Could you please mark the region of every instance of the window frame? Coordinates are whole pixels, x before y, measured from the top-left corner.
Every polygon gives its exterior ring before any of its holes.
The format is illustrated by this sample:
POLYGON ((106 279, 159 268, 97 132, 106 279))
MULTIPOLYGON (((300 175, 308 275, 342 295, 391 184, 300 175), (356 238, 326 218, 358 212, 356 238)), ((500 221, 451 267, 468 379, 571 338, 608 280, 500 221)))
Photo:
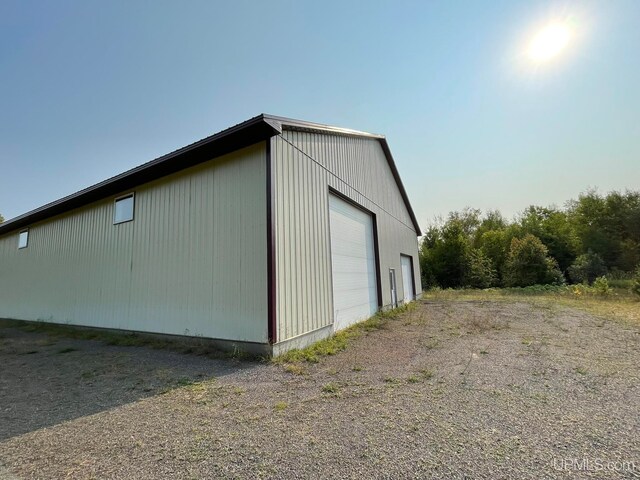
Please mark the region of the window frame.
POLYGON ((21 250, 29 247, 29 229, 24 229, 19 231, 18 238, 18 250, 21 250), (25 244, 21 246, 22 234, 26 234, 24 238, 25 238, 25 244))
POLYGON ((135 218, 135 192, 131 192, 126 194, 125 194, 118 197, 114 198, 113 205, 113 225, 117 225, 125 223, 132 222, 135 218), (116 217, 117 207, 117 202, 130 198, 132 199, 131 218, 123 220, 117 221, 116 217))

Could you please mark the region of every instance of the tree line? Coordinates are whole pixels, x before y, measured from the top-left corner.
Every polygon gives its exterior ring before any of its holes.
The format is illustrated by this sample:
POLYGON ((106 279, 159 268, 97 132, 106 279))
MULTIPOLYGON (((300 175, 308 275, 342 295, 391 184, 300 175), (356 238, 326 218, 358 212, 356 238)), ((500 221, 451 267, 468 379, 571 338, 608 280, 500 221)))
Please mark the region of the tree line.
POLYGON ((439 219, 429 227, 420 243, 420 262, 423 287, 457 288, 462 287, 484 288, 493 287, 521 287, 538 284, 591 283, 597 278, 607 274, 624 277, 640 268, 640 191, 615 191, 602 195, 595 190, 587 190, 575 200, 569 200, 563 208, 531 205, 512 220, 506 220, 498 210, 483 212, 472 208, 450 213, 446 219, 439 219))

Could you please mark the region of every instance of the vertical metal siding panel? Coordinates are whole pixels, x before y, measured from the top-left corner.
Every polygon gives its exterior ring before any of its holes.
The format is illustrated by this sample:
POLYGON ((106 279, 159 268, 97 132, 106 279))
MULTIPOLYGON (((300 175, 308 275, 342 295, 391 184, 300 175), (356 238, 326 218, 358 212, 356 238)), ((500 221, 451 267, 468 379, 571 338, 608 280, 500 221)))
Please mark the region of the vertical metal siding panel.
MULTIPOLYGON (((303 266, 303 291, 302 300, 304 307, 304 311, 302 321, 300 327, 300 331, 312 331, 314 328, 316 313, 312 307, 314 295, 312 284, 312 279, 315 273, 311 265, 311 259, 315 247, 315 243, 311 237, 314 232, 311 220, 317 215, 312 209, 312 195, 309 195, 311 189, 309 187, 313 170, 312 168, 300 168, 302 181, 301 186, 301 199, 302 215, 303 219, 301 235, 303 266)), ((306 141, 305 146, 307 152, 311 151, 313 142, 306 141)))
MULTIPOLYGON (((291 175, 290 161, 288 148, 284 147, 279 153, 282 155, 281 160, 278 164, 282 166, 282 189, 283 197, 282 214, 280 220, 285 230, 280 238, 281 242, 277 242, 281 248, 280 253, 283 268, 277 278, 281 279, 284 286, 279 292, 286 292, 292 290, 292 278, 290 274, 291 248, 291 238, 288 234, 288 227, 291 223, 291 211, 287 206, 287 202, 291 195, 289 191, 291 183, 289 176, 291 175)), ((278 294, 279 305, 282 307, 279 313, 278 320, 278 339, 288 338, 289 318, 292 311, 292 300, 291 295, 284 295, 282 296, 278 294)))
MULTIPOLYGON (((298 234, 299 230, 298 213, 297 207, 299 182, 298 177, 298 165, 301 163, 297 158, 294 162, 290 157, 290 166, 291 178, 289 186, 290 190, 290 199, 291 203, 288 208, 291 210, 291 224, 292 228, 289 233, 292 238, 292 254, 290 260, 290 265, 289 276, 291 277, 293 289, 299 290, 299 278, 300 274, 299 267, 299 260, 300 256, 299 247, 299 239, 298 234)), ((295 294, 291 296, 292 308, 291 307, 292 320, 288 334, 292 337, 298 330, 298 323, 300 318, 299 305, 299 301, 300 295, 295 294)))
MULTIPOLYGON (((319 256, 320 252, 319 243, 320 239, 316 236, 319 226, 319 217, 318 213, 321 208, 319 201, 318 195, 312 194, 311 197, 312 200, 308 214, 308 218, 311 223, 311 228, 309 232, 310 238, 315 241, 311 255, 311 268, 317 278, 318 272, 320 272, 319 263, 319 256)), ((313 314, 313 321, 310 327, 313 331, 321 326, 319 322, 322 312, 318 299, 320 292, 318 287, 322 288, 322 282, 310 282, 309 289, 312 293, 311 298, 312 302, 310 307, 313 314)), ((312 192, 315 193, 316 189, 314 188, 317 183, 318 172, 315 168, 310 170, 309 184, 312 186, 312 192)), ((315 144, 312 152, 315 153, 315 144)))
POLYGON ((332 307, 333 303, 332 295, 331 262, 330 242, 329 221, 328 202, 326 185, 328 180, 328 174, 324 171, 320 171, 318 183, 318 190, 320 200, 321 222, 319 232, 324 232, 321 237, 322 243, 321 247, 322 259, 323 293, 322 299, 323 311, 322 323, 325 324, 333 322, 333 311, 332 307))
MULTIPOLYGON (((301 315, 297 323, 297 331, 308 331, 310 327, 311 322, 309 317, 311 312, 308 311, 308 303, 309 295, 305 294, 308 289, 307 252, 309 246, 306 242, 307 225, 306 218, 306 200, 308 193, 308 189, 305 182, 306 174, 308 168, 305 168, 306 162, 297 162, 299 195, 298 198, 298 209, 300 217, 298 232, 299 245, 300 275, 301 278, 300 285, 303 294, 299 296, 300 308, 301 315)), ((302 143, 306 143, 305 138, 301 138, 302 143)), ((304 145, 307 150, 309 145, 304 145)))
POLYGON ((295 290, 297 285, 295 275, 295 270, 297 253, 295 249, 296 248, 295 225, 295 211, 294 207, 296 194, 295 190, 295 163, 296 159, 292 158, 292 151, 288 147, 287 152, 288 173, 287 178, 288 201, 287 206, 290 227, 288 227, 287 236, 290 240, 289 250, 286 252, 288 263, 288 269, 286 274, 289 281, 289 287, 292 293, 288 298, 288 308, 286 312, 291 320, 285 323, 285 338, 289 338, 295 335, 295 326, 294 322, 297 322, 297 308, 295 290))
MULTIPOLYGON (((287 338, 286 323, 281 321, 290 311, 290 305, 291 299, 286 295, 281 295, 281 292, 286 292, 291 281, 289 274, 289 264, 290 258, 289 253, 291 249, 287 234, 288 230, 284 227, 291 222, 290 216, 291 212, 284 204, 278 213, 278 222, 281 228, 278 232, 276 244, 280 246, 282 254, 276 262, 280 268, 276 270, 276 280, 279 284, 280 288, 277 289, 277 302, 279 306, 277 320, 278 338, 287 338)), ((280 168, 280 176, 282 180, 281 190, 283 203, 289 196, 289 186, 291 183, 288 177, 291 173, 291 169, 287 165, 289 162, 287 155, 286 147, 279 143, 282 148, 278 150, 278 161, 274 162, 273 168, 276 168, 276 162, 280 168)))
MULTIPOLYGON (((292 292, 294 283, 291 275, 292 239, 288 234, 291 221, 291 211, 288 207, 288 201, 291 196, 291 181, 290 177, 292 170, 290 167, 291 161, 291 152, 288 145, 280 143, 281 148, 280 153, 283 157, 283 161, 280 164, 282 168, 283 194, 281 222, 283 227, 281 248, 282 260, 284 268, 281 277, 284 281, 286 291, 292 292)), ((278 339, 289 338, 290 320, 289 318, 292 313, 292 295, 281 297, 278 290, 278 298, 283 300, 280 303, 282 307, 278 319, 279 325, 279 329, 278 339)))

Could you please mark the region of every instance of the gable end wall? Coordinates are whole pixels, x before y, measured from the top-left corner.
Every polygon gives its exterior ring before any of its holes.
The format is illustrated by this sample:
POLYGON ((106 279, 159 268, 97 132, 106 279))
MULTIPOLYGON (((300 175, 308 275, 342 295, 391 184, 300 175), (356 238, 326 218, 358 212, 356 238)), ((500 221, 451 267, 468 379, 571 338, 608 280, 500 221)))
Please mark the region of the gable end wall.
POLYGON ((276 297, 277 337, 279 342, 326 328, 333 323, 333 304, 328 207, 329 188, 334 189, 375 214, 377 224, 383 307, 391 303, 388 269, 395 267, 399 299, 403 298, 400 258, 400 253, 412 255, 417 292, 421 291, 416 231, 379 141, 369 138, 285 130, 282 135, 271 138, 274 186, 274 215, 276 238, 276 297))

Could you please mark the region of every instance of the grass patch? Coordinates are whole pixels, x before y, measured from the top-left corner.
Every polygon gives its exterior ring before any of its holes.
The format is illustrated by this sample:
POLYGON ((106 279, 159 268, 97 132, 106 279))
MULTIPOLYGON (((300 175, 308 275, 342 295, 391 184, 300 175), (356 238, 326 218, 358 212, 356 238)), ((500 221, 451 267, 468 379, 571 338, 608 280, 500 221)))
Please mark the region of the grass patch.
POLYGON ((530 287, 516 288, 494 288, 481 290, 471 289, 435 289, 424 292, 423 301, 435 300, 440 301, 499 301, 512 302, 516 299, 530 303, 544 308, 567 307, 582 310, 595 315, 619 321, 631 325, 640 326, 640 300, 625 288, 614 288, 610 295, 598 295, 578 286, 571 285, 567 286, 538 285, 530 287))
POLYGON ((245 394, 246 392, 246 391, 243 387, 235 386, 230 390, 234 393, 234 394, 239 396, 245 394))
POLYGON ((508 328, 508 323, 503 321, 499 321, 493 318, 482 316, 484 317, 473 317, 464 323, 467 328, 469 333, 485 333, 492 330, 499 330, 503 329, 508 328))
POLYGON ((331 383, 325 384, 321 389, 323 393, 330 394, 335 396, 339 395, 339 386, 335 383, 331 383))
POLYGON ((283 368, 287 372, 296 375, 304 375, 308 374, 306 369, 302 364, 298 363, 286 363, 283 368))
POLYGON ((276 403, 275 402, 274 409, 277 411, 283 411, 288 407, 288 403, 281 401, 276 403))
POLYGON ((631 288, 633 284, 633 279, 629 278, 630 279, 609 279, 608 277, 608 283, 610 287, 616 289, 627 290, 631 289, 631 288))
POLYGON ((179 378, 176 382, 176 385, 180 387, 186 387, 194 385, 197 382, 187 377, 181 377, 183 378, 179 378))
POLYGON ((415 308, 415 303, 410 303, 391 310, 378 312, 377 314, 365 321, 358 323, 336 333, 330 337, 319 341, 303 349, 294 349, 272 359, 274 363, 283 365, 303 362, 312 363, 318 363, 322 357, 334 355, 346 349, 351 341, 366 333, 386 328, 389 321, 395 319, 402 314, 415 308))

